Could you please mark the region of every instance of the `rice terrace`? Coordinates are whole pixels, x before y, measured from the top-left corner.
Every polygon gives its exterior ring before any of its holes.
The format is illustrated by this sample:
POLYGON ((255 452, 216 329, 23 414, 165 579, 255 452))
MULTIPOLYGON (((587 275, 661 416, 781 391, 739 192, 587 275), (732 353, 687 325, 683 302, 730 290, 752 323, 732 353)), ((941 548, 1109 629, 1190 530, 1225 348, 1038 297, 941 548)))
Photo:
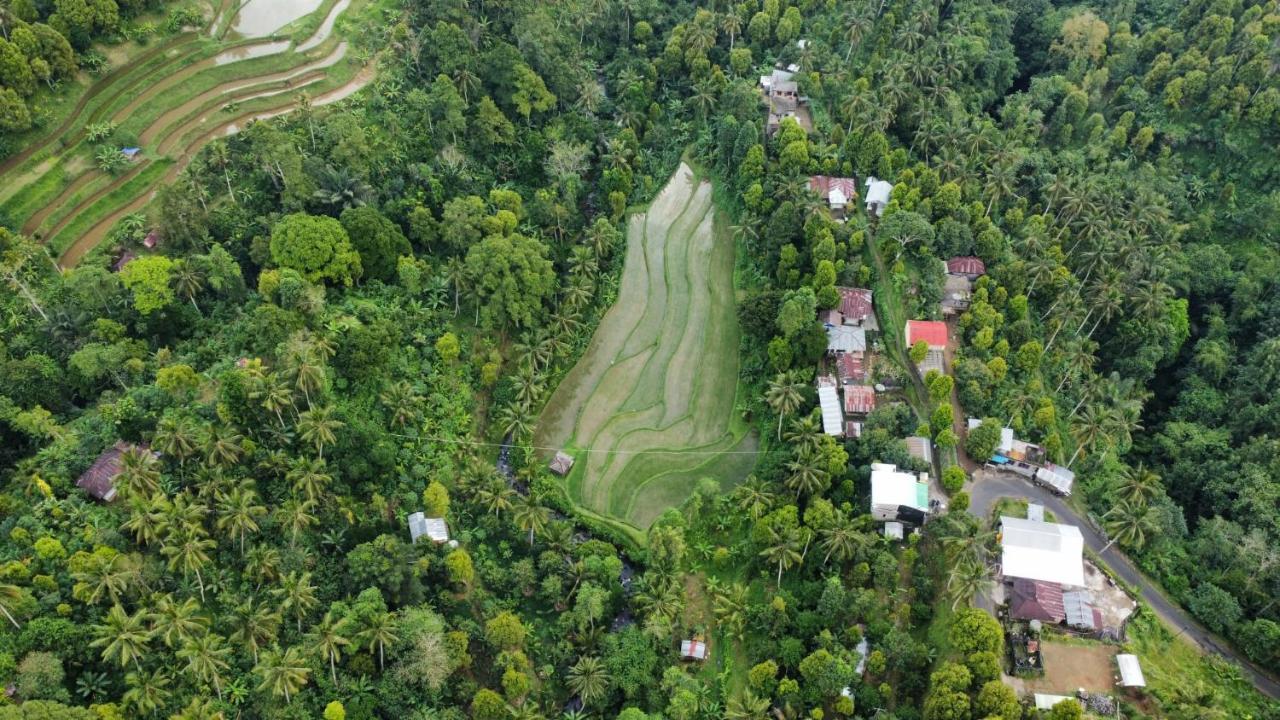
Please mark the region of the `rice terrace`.
POLYGON ((711 182, 701 180, 683 163, 646 211, 630 217, 626 260, 617 300, 604 316, 583 357, 559 385, 540 418, 534 442, 541 447, 564 447, 578 459, 566 482, 570 498, 583 509, 617 519, 643 531, 666 509, 677 506, 691 495, 699 481, 709 477, 725 490, 741 482, 754 466, 757 440, 735 410, 739 340, 733 287, 734 247, 727 225, 713 205, 711 182))
POLYGON ((126 216, 143 211, 158 185, 173 182, 205 145, 244 129, 251 121, 278 116, 306 104, 316 107, 343 100, 373 80, 374 64, 360 59, 339 25, 378 5, 372 0, 213 0, 203 5, 205 24, 144 45, 132 41, 110 49, 110 68, 94 81, 86 76, 79 81, 83 93, 65 93, 51 111, 44 126, 33 129, 24 149, 0 162, 0 213, 27 234, 45 243, 63 267, 72 267, 107 238, 110 231, 126 216), (129 157, 108 170, 102 160, 119 153, 129 157))

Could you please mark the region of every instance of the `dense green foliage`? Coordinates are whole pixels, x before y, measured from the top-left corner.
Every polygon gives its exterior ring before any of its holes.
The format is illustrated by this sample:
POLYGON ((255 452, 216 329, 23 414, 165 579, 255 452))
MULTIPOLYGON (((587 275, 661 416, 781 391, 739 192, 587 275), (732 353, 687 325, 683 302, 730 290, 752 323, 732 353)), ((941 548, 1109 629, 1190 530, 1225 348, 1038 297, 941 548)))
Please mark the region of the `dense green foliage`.
MULTIPOLYGON (((0 680, 15 686, 0 718, 538 718, 561 715, 692 720, 783 718, 978 718, 1017 712, 998 676, 1003 630, 986 612, 961 608, 988 582, 992 542, 957 491, 950 509, 900 546, 881 539, 865 512, 870 462, 924 470, 900 439, 923 431, 952 452, 952 385, 969 416, 991 418, 960 447, 986 453, 1003 421, 1079 472, 1079 489, 1106 528, 1192 610, 1260 663, 1273 665, 1280 632, 1275 392, 1280 321, 1274 239, 1277 83, 1271 70, 1280 24, 1273 5, 1249 0, 1058 7, 1046 0, 865 3, 751 1, 706 8, 647 0, 576 2, 410 0, 385 32, 377 82, 335 111, 305 109, 217 142, 147 209, 163 244, 115 273, 106 268, 131 239, 59 274, 36 242, 0 228, 0 311, 0 680), (667 510, 638 548, 593 518, 574 516, 528 438, 536 413, 617 292, 619 225, 627 206, 648 201, 686 151, 715 178, 740 244, 743 405, 765 442, 752 480, 726 497, 704 483, 684 506, 667 510), (822 432, 809 382, 827 344, 815 311, 837 304, 836 285, 874 286, 883 324, 884 374, 908 402, 885 403, 867 418, 861 439, 840 442, 822 432), (941 257, 977 254, 989 268, 959 326, 954 379, 918 378, 899 335, 903 317, 935 317, 942 292, 941 257), (814 173, 886 177, 896 185, 884 217, 834 222, 806 184, 814 173), (815 129, 789 119, 769 138, 754 84, 775 61, 796 63, 815 129), (74 481, 118 439, 135 445, 121 455, 114 503, 94 503, 74 481), (457 547, 408 540, 407 515, 420 510, 446 518, 457 547), (679 640, 709 641, 708 662, 681 662, 679 640)), ((1221 699, 1199 687, 1161 691, 1145 709, 1172 717, 1221 716, 1221 699)), ((113 0, 58 0, 56 7, 104 10, 113 0)), ((9 19, 43 3, 2 3, 9 19)), ((5 109, 24 100, 0 90, 5 109)))

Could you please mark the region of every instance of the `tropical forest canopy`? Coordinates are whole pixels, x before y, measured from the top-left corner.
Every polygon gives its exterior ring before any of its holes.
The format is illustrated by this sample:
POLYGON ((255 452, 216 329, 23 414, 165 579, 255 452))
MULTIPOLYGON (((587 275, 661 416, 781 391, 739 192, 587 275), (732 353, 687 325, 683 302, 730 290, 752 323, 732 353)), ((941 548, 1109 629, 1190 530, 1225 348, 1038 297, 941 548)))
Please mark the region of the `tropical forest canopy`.
MULTIPOLYGON (((1277 248, 1280 20, 1274 1, 1052 3, 1048 0, 660 2, 656 0, 409 0, 385 29, 374 85, 343 103, 260 122, 214 145, 76 268, 59 272, 37 241, 0 227, 0 684, 0 719, 231 718, 672 718, 1017 718, 1023 711, 1000 678, 1001 628, 987 612, 964 607, 986 583, 992 539, 967 508, 963 474, 946 473, 951 507, 904 546, 885 542, 866 516, 870 462, 916 468, 900 438, 925 433, 945 452, 956 446, 951 405, 887 404, 869 416, 861 438, 838 440, 822 433, 810 387, 827 339, 815 313, 840 303, 836 286, 876 287, 880 317, 936 318, 945 257, 976 254, 988 269, 960 326, 952 381, 929 378, 934 404, 955 389, 966 414, 1010 426, 1076 472, 1081 504, 1176 601, 1261 667, 1280 665, 1280 255, 1277 248), (751 481, 725 496, 708 486, 657 520, 641 545, 577 510, 526 441, 543 402, 583 349, 618 288, 626 210, 652 199, 684 156, 706 169, 735 224, 741 328, 742 412, 755 424, 763 446, 751 481), (887 178, 895 187, 883 217, 834 222, 807 186, 813 174, 887 178), (814 129, 788 119, 770 136, 756 83, 776 66, 795 63, 814 129), (96 502, 75 481, 119 442, 114 502, 96 502), (446 519, 456 545, 410 542, 408 514, 446 519), (710 640, 711 662, 682 662, 679 640, 710 640), (140 246, 150 229, 162 239, 154 253, 140 246), (124 250, 140 256, 113 272, 124 250), (873 648, 859 672, 861 639, 873 648)), ((85 66, 133 3, 0 0, 0 130, 13 134, 34 122, 30 102, 85 66)), ((1230 666, 1214 666, 1213 680, 1154 679, 1147 702, 1124 707, 1130 717, 1277 717, 1230 666)))

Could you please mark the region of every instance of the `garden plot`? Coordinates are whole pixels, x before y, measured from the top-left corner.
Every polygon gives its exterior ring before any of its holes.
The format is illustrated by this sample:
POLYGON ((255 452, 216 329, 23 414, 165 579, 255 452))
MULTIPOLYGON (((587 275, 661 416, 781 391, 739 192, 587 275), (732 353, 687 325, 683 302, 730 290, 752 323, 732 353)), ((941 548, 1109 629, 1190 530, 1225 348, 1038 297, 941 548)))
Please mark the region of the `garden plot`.
POLYGON ((604 317, 584 356, 559 385, 540 418, 535 440, 541 447, 566 448, 579 459, 566 484, 571 499, 589 510, 616 518, 645 530, 664 510, 684 502, 700 480, 708 477, 725 490, 741 482, 754 466, 756 442, 734 410, 737 386, 739 337, 734 306, 732 241, 713 206, 711 184, 698 181, 689 167, 682 165, 646 211, 629 219, 626 262, 617 300, 604 317))

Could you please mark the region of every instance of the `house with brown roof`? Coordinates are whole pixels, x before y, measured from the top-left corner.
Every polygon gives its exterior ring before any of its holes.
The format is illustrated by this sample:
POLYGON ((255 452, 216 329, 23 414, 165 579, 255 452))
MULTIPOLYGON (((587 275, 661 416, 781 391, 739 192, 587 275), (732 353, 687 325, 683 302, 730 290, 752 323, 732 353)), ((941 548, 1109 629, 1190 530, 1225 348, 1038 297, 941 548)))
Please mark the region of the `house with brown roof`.
POLYGON ((102 452, 94 462, 76 481, 76 485, 92 497, 103 502, 112 502, 117 496, 115 481, 120 473, 124 453, 136 447, 145 452, 148 448, 146 444, 136 446, 119 440, 111 447, 102 452))
POLYGON ((836 289, 840 297, 840 304, 839 308, 845 324, 859 326, 869 330, 878 330, 874 311, 872 291, 864 288, 836 287, 836 289))
POLYGON ((961 276, 966 278, 971 282, 976 281, 977 278, 985 274, 985 264, 981 259, 973 256, 957 256, 951 258, 946 261, 946 270, 947 274, 961 276))
POLYGON ((844 411, 846 415, 859 415, 864 416, 872 412, 876 406, 876 395, 873 387, 865 385, 845 385, 843 389, 844 395, 844 411))
POLYGON ((832 217, 838 220, 843 220, 846 216, 846 208, 857 201, 858 195, 856 178, 824 176, 820 175, 809 177, 809 188, 827 203, 832 217))
POLYGON ((1056 583, 1019 578, 1014 578, 1009 606, 1011 618, 1022 620, 1037 620, 1053 624, 1061 623, 1066 617, 1062 587, 1056 583))
POLYGON ((561 476, 567 476, 573 467, 574 461, 574 457, 562 451, 558 451, 549 465, 550 471, 561 476))
POLYGON ((866 379, 865 352, 847 352, 839 355, 836 362, 839 378, 842 385, 862 384, 866 379))

